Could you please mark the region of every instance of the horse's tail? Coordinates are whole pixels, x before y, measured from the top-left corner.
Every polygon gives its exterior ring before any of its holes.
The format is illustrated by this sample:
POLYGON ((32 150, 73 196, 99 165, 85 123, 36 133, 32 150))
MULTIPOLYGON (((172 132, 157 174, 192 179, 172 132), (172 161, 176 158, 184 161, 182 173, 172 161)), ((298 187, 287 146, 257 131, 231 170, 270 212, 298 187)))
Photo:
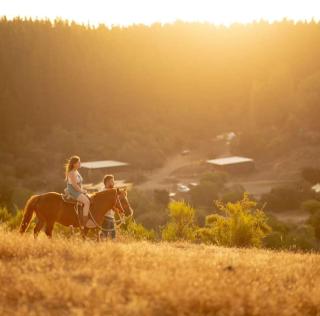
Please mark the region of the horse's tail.
POLYGON ((20 233, 24 233, 27 229, 29 225, 33 215, 33 213, 35 210, 36 205, 39 199, 40 195, 32 195, 27 202, 25 207, 24 210, 23 218, 22 219, 19 230, 20 233))

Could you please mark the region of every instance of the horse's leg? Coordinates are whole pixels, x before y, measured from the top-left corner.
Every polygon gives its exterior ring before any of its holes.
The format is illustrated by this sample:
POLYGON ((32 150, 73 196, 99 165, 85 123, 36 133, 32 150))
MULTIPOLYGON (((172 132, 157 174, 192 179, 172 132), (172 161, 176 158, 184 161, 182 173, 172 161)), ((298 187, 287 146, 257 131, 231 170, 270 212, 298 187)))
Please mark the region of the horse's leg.
POLYGON ((52 223, 47 223, 45 230, 45 232, 49 239, 50 238, 51 240, 52 236, 52 231, 54 226, 54 222, 50 222, 52 223))
POLYGON ((82 229, 81 230, 82 234, 82 238, 85 239, 89 230, 89 228, 85 227, 82 229))
POLYGON ((38 218, 37 217, 37 222, 35 227, 34 228, 34 239, 36 239, 39 233, 43 227, 45 223, 44 221, 38 218))

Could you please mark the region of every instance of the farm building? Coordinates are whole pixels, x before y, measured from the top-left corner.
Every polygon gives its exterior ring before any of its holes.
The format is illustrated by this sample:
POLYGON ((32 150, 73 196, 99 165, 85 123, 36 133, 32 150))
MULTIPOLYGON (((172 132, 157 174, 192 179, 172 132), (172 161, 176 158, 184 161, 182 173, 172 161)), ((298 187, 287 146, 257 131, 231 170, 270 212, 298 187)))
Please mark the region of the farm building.
POLYGON ((106 169, 117 168, 127 166, 130 164, 124 162, 109 160, 104 160, 102 161, 83 162, 82 161, 81 166, 82 168, 93 169, 106 169))
POLYGON ((114 174, 117 178, 121 177, 119 178, 125 177, 126 174, 129 168, 129 164, 125 162, 116 161, 112 160, 105 160, 101 161, 82 162, 81 167, 84 178, 85 176, 86 182, 91 181, 95 182, 97 181, 101 181, 104 174, 114 174))
POLYGON ((255 168, 255 164, 253 159, 245 157, 233 156, 229 157, 226 157, 208 160, 206 162, 211 165, 213 166, 214 170, 227 172, 234 173, 249 172, 254 170, 255 168))

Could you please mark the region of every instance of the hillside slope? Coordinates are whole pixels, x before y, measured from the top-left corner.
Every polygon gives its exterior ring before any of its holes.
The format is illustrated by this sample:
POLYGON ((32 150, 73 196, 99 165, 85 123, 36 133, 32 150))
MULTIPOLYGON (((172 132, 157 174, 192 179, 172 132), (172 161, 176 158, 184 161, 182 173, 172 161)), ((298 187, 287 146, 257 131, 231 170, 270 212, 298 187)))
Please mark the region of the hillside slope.
POLYGON ((71 240, 56 238, 50 242, 43 235, 35 242, 29 234, 22 236, 0 230, 0 315, 7 315, 130 315, 314 315, 320 315, 320 255, 312 254, 299 254, 250 249, 228 249, 219 247, 179 243, 169 244, 165 243, 153 244, 145 242, 97 243, 91 241, 71 240))

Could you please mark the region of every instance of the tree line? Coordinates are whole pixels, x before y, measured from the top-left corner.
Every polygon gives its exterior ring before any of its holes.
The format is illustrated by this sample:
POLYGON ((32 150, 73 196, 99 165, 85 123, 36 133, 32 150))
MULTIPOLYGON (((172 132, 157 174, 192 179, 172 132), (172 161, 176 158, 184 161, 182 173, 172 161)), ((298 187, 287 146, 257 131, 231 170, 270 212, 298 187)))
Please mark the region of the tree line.
POLYGON ((153 168, 161 165, 168 155, 203 138, 209 138, 221 131, 236 130, 242 135, 233 146, 234 153, 249 154, 254 157, 275 155, 307 142, 319 143, 318 107, 320 99, 320 24, 313 21, 309 23, 295 23, 285 20, 271 24, 263 21, 245 25, 235 24, 230 27, 215 26, 205 23, 189 23, 179 22, 163 25, 155 23, 151 26, 137 25, 124 28, 116 27, 110 29, 103 25, 95 28, 61 20, 57 21, 24 19, 18 18, 11 20, 2 17, 0 21, 0 172, 1 176, 0 189, 3 198, 7 189, 18 185, 33 190, 58 187, 63 176, 62 166, 68 156, 76 153, 85 160, 96 159, 118 159, 127 161, 137 168, 153 168))

